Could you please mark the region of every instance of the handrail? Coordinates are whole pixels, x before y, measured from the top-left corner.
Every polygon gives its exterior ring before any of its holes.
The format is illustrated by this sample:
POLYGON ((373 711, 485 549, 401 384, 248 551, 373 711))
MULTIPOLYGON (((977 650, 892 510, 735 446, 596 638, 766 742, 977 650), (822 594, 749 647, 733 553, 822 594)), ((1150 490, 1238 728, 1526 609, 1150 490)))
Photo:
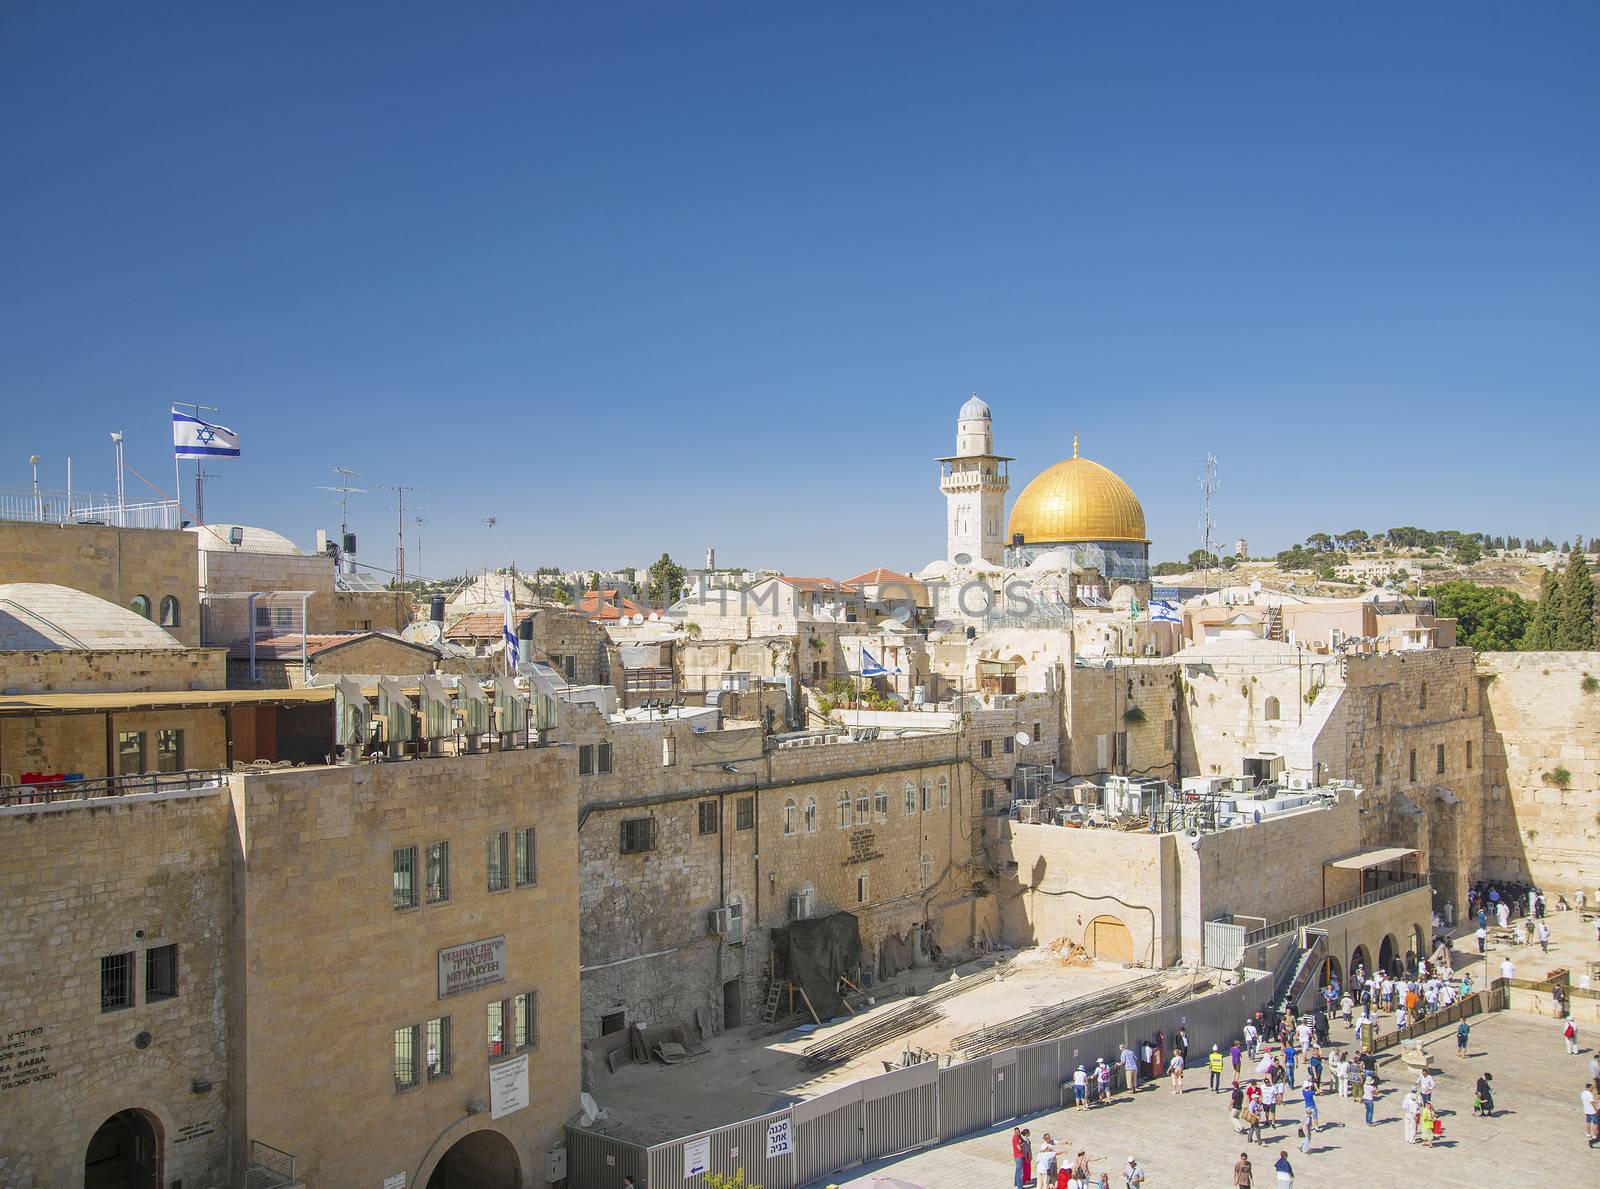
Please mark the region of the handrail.
POLYGON ((1244 945, 1247 947, 1277 938, 1361 907, 1388 899, 1427 886, 1427 880, 1421 877, 1413 877, 1345 901, 1265 926, 1245 934, 1244 945))
POLYGON ((142 794, 187 791, 220 786, 227 778, 228 772, 202 769, 85 779, 42 780, 0 785, 0 806, 29 806, 81 800, 114 798, 142 794))
POLYGON ((269 1178, 250 1176, 251 1184, 257 1186, 286 1186, 296 1181, 297 1156, 252 1138, 250 1142, 248 1159, 249 1173, 269 1173, 269 1178))

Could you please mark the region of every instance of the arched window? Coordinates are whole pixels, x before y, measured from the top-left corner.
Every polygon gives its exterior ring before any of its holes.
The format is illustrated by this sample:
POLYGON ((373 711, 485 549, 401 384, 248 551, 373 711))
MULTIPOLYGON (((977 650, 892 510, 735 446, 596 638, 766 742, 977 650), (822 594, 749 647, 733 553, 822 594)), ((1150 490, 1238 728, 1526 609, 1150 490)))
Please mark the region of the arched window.
POLYGON ((808 797, 805 803, 803 813, 804 827, 806 834, 815 834, 818 829, 818 807, 815 797, 808 797))
POLYGON ((908 816, 914 815, 916 811, 916 783, 912 780, 907 780, 904 787, 905 811, 908 816))
POLYGON ((938 781, 939 803, 939 808, 946 811, 950 805, 950 787, 948 775, 941 775, 938 781))
POLYGON ((129 608, 135 613, 147 619, 151 619, 151 603, 149 597, 142 595, 136 595, 130 600, 129 608))
POLYGON ((785 800, 783 804, 783 834, 787 836, 795 834, 797 826, 797 809, 796 802, 791 798, 785 800))
POLYGON ((882 787, 874 791, 874 817, 877 822, 882 823, 887 822, 888 818, 889 799, 887 790, 882 787))
POLYGON ((1279 720, 1281 712, 1280 700, 1275 696, 1270 696, 1265 700, 1264 707, 1264 715, 1266 720, 1273 721, 1279 720))
POLYGON ((159 625, 165 627, 177 627, 181 625, 180 607, 178 599, 172 595, 167 595, 161 599, 159 607, 159 625))
POLYGON ((841 792, 838 796, 836 805, 837 811, 837 826, 842 829, 850 826, 851 806, 851 799, 848 792, 841 792))
POLYGON ((862 825, 869 824, 871 808, 868 790, 863 788, 858 791, 856 802, 856 825, 862 825))

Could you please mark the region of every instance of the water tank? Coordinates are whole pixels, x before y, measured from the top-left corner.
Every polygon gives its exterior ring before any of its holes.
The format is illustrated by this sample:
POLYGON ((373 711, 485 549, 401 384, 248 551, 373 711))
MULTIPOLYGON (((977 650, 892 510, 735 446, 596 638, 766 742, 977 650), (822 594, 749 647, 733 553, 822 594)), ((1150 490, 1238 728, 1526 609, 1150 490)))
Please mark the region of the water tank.
MULTIPOLYGON (((429 617, 431 621, 443 623, 445 614, 445 596, 433 596, 430 601, 430 610, 429 617)), ((351 539, 347 534, 347 539, 351 539)))
POLYGON ((342 542, 342 552, 349 556, 353 556, 357 553, 356 540, 356 534, 347 532, 343 534, 342 542))
POLYGON ((533 638, 533 620, 531 616, 521 620, 517 629, 518 638, 521 643, 521 651, 524 657, 531 659, 531 645, 533 638))

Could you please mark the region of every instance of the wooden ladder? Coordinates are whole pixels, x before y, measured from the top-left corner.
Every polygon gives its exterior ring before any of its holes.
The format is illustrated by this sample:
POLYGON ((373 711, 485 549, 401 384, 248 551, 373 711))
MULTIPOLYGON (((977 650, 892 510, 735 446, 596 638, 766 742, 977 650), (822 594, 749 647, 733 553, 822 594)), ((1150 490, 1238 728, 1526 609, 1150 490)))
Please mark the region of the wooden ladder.
POLYGON ((771 1025, 777 1016, 783 985, 780 979, 769 979, 768 992, 763 1008, 761 1018, 764 1025, 771 1025))

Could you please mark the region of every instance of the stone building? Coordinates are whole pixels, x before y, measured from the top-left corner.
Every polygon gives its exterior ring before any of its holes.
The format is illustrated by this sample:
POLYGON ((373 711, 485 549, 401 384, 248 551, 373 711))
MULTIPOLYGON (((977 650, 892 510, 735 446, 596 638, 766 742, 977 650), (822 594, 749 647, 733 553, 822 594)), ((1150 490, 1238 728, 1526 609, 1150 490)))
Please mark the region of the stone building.
POLYGON ((269 529, 243 525, 213 524, 188 528, 198 547, 199 585, 205 608, 202 634, 205 644, 226 647, 249 637, 252 615, 257 634, 267 636, 305 633, 318 634, 334 631, 339 617, 335 599, 335 556, 331 553, 305 554, 286 537, 269 529), (262 595, 252 603, 245 596, 253 592, 262 595))
POLYGON ((255 1183, 256 1170, 293 1171, 293 1184, 336 1186, 382 1182, 515 1189, 548 1181, 549 1154, 578 1105, 577 857, 570 841, 576 810, 571 748, 537 748, 411 762, 205 774, 155 793, 56 800, 48 804, 0 803, 0 846, 10 858, 0 873, 0 1119, 0 1183, 25 1189, 81 1184, 222 1186, 255 1183))

